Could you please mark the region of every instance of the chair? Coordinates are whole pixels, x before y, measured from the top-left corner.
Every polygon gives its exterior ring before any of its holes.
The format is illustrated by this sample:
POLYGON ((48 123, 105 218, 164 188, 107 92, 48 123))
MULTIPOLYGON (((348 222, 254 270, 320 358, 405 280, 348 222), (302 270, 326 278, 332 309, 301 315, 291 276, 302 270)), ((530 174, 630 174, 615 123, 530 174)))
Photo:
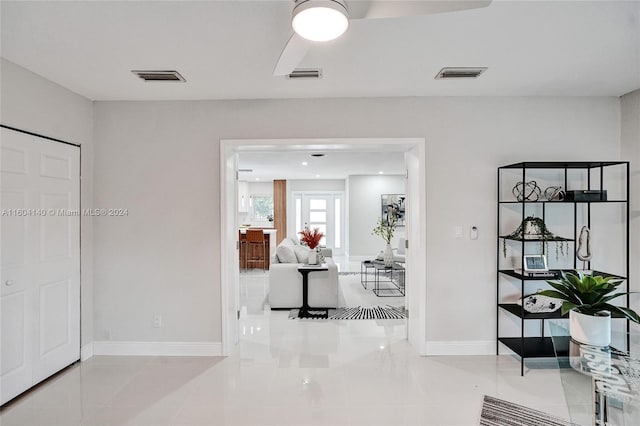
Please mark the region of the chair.
POLYGON ((245 269, 247 268, 246 261, 246 242, 245 235, 241 232, 243 231, 238 230, 239 253, 239 261, 240 269, 245 269))
POLYGON ((256 263, 261 264, 263 270, 267 270, 267 244, 265 239, 263 230, 259 229, 247 229, 245 237, 245 263, 248 268, 256 263), (262 256, 260 256, 260 252, 262 252, 262 256))

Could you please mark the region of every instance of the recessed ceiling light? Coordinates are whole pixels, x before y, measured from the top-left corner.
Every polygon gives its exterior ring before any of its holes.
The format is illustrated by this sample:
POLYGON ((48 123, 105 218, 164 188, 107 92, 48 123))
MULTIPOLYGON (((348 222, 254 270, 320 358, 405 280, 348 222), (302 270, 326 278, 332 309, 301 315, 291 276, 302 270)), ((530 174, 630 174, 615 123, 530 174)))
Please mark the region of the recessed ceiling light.
POLYGON ((315 177, 318 178, 321 176, 318 174, 316 174, 315 177))
POLYGON ((377 173, 382 174, 383 174, 383 171, 380 171, 377 173))
POLYGON ((255 178, 256 181, 259 181, 261 179, 259 178, 255 178))
POLYGON ((303 166, 307 166, 308 164, 309 163, 305 161, 301 163, 303 166))

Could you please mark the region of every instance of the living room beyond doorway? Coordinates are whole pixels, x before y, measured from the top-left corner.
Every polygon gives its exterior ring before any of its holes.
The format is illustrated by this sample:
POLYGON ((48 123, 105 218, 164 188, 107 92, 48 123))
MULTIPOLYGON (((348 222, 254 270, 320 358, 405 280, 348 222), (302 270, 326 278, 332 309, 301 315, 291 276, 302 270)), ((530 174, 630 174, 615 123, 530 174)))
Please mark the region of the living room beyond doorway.
MULTIPOLYGON (((426 227, 419 207, 424 201, 424 195, 411 199, 410 192, 424 193, 424 158, 424 140, 377 141, 343 140, 328 145, 312 140, 305 144, 293 141, 222 141, 223 156, 228 172, 231 167, 238 169, 238 181, 228 179, 224 199, 235 209, 227 209, 226 223, 234 223, 237 237, 250 230, 259 229, 271 240, 264 245, 266 262, 249 266, 243 259, 243 247, 240 243, 235 259, 227 258, 238 269, 222 273, 237 277, 237 287, 225 290, 226 297, 235 297, 239 321, 236 329, 238 338, 246 337, 248 323, 261 322, 261 331, 272 321, 308 322, 296 318, 303 286, 299 266, 308 263, 297 235, 303 229, 318 229, 323 234, 321 244, 325 257, 320 262, 326 269, 308 273, 308 307, 323 308, 323 315, 344 319, 369 318, 373 328, 390 329, 407 338, 410 327, 405 316, 406 309, 411 309, 411 297, 425 292, 423 287, 411 288, 412 276, 424 275, 423 268, 412 266, 410 249, 403 253, 410 228, 419 235, 426 227), (365 261, 383 263, 386 241, 372 232, 387 211, 389 200, 402 200, 402 219, 390 241, 395 257, 392 271, 363 267, 365 261), (273 200, 273 212, 263 212, 261 221, 255 212, 257 200, 273 200), (279 210, 274 181, 286 182, 284 209, 279 210), (275 228, 272 223, 283 210, 286 217, 284 230, 275 228), (282 245, 289 240, 293 249, 288 253, 282 245), (411 165, 407 160, 412 154, 415 158, 411 165), (415 218, 411 220, 412 209, 416 210, 415 218)), ((228 317, 226 328, 230 335, 234 332, 228 317)), ((414 308, 416 312, 425 308, 423 304, 414 308)), ((418 255, 423 248, 419 246, 413 254, 418 255)), ((366 329, 363 321, 357 328, 366 329)))

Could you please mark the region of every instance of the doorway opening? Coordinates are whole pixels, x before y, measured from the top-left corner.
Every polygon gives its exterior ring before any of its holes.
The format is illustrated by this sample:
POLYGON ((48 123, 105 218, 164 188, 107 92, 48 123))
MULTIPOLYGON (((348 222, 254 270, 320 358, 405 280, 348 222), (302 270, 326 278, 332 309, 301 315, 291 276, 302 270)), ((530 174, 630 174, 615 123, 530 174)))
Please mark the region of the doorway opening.
MULTIPOLYGON (((356 153, 365 163, 369 152, 400 153, 404 161, 401 179, 405 179, 406 211, 404 232, 407 243, 404 281, 406 288, 406 308, 410 312, 406 328, 406 337, 418 353, 424 354, 426 335, 426 267, 425 263, 426 253, 426 205, 425 140, 421 138, 381 138, 377 139, 310 139, 258 140, 221 140, 221 285, 222 339, 224 355, 229 355, 239 340, 239 312, 240 288, 238 229, 241 224, 238 213, 240 178, 244 170, 239 170, 238 156, 254 153, 277 153, 282 156, 292 152, 304 152, 310 154, 320 152, 356 153)), ((313 191, 309 187, 304 190, 291 190, 287 202, 287 223, 285 233, 290 235, 307 222, 307 226, 322 227, 331 233, 325 237, 325 245, 337 248, 334 256, 349 255, 354 248, 349 248, 349 198, 355 187, 349 184, 344 191, 313 191)), ((374 257, 381 248, 381 244, 370 248, 374 257)), ((278 179, 288 174, 284 168, 278 179)), ((367 225, 366 233, 370 234, 371 228, 367 225)), ((281 241, 286 235, 276 237, 281 241)), ((355 163, 353 172, 357 175, 355 163)), ((357 219, 351 218, 355 224, 357 219)))

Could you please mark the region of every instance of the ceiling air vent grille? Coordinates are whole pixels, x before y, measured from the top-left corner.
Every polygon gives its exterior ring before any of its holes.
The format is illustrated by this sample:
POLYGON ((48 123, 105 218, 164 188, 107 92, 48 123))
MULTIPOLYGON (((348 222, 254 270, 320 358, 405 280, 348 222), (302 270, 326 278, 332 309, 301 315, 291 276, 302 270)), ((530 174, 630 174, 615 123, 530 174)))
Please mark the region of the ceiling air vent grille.
POLYGON ((487 70, 487 67, 445 67, 440 70, 434 79, 474 79, 480 76, 483 72, 487 70))
POLYGON ((186 80, 181 76, 179 72, 170 70, 166 71, 150 70, 133 70, 132 73, 133 73, 146 82, 185 82, 186 80))
POLYGON ((287 78, 292 79, 317 79, 322 78, 322 69, 316 69, 298 68, 293 70, 293 72, 287 75, 287 78))

